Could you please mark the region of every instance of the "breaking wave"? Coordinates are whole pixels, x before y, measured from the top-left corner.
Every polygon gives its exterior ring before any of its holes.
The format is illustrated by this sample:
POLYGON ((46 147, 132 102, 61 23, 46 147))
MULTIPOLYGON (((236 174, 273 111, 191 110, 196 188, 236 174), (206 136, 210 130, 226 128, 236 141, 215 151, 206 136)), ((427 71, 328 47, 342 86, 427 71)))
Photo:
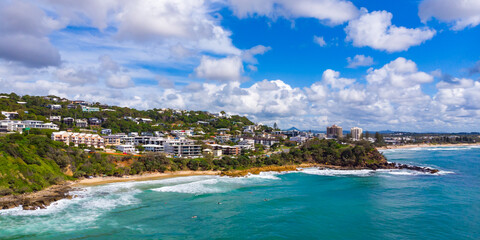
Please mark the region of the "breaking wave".
POLYGON ((343 176, 347 175, 354 176, 369 176, 373 175, 375 171, 373 170, 364 169, 360 170, 344 170, 328 169, 310 168, 306 168, 299 171, 302 173, 313 175, 330 176, 343 176))
POLYGON ((217 193, 221 193, 226 192, 245 187, 258 185, 274 180, 280 180, 280 178, 276 176, 281 173, 275 172, 262 172, 259 174, 250 174, 244 177, 229 177, 213 176, 209 176, 209 179, 202 179, 185 183, 179 183, 158 188, 151 189, 152 191, 161 192, 183 193, 199 195, 206 194, 217 193))
POLYGON ((378 150, 381 152, 385 152, 392 153, 396 152, 415 151, 452 151, 465 150, 476 149, 480 149, 480 145, 475 145, 473 146, 453 146, 425 147, 418 147, 406 148, 386 149, 378 150))

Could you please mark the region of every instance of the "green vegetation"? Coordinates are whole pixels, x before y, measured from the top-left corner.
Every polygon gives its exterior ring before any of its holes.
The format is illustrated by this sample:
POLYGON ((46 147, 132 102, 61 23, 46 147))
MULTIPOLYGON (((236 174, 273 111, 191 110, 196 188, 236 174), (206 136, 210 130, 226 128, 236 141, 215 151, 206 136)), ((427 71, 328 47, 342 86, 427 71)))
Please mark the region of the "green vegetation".
POLYGON ((35 131, 29 135, 11 134, 0 138, 0 195, 16 194, 40 190, 51 185, 80 177, 93 176, 119 176, 127 174, 139 174, 143 172, 190 170, 219 170, 223 171, 234 170, 242 170, 256 167, 289 165, 305 163, 314 163, 353 167, 369 167, 373 165, 380 165, 386 162, 383 156, 371 145, 367 142, 361 142, 354 146, 340 144, 333 140, 321 140, 315 139, 306 143, 299 148, 292 148, 289 153, 274 154, 270 156, 250 156, 243 155, 236 157, 225 156, 219 159, 214 159, 209 155, 197 159, 175 158, 168 158, 163 154, 148 154, 139 157, 110 155, 101 153, 87 153, 80 149, 67 146, 62 143, 50 140, 48 131, 35 131), (69 172, 71 176, 67 176, 65 172, 69 172))
POLYGON ((0 139, 0 196, 15 193, 22 193, 40 190, 50 185, 62 182, 68 178, 61 170, 60 166, 64 164, 61 160, 62 158, 57 158, 56 155, 63 156, 67 154, 60 150, 63 144, 50 141, 44 141, 48 138, 38 135, 32 135, 25 137, 19 134, 12 134, 0 139), (58 162, 52 159, 53 156, 58 162))
MULTIPOLYGON (((254 124, 247 118, 242 116, 234 115, 229 118, 215 118, 207 112, 203 111, 179 111, 168 109, 137 110, 131 108, 103 105, 99 103, 94 103, 91 107, 98 107, 103 110, 108 109, 110 111, 88 112, 83 112, 80 105, 74 105, 77 107, 69 110, 68 106, 72 101, 54 96, 43 97, 26 95, 21 97, 13 93, 9 94, 0 94, 9 98, 0 98, 0 110, 5 111, 17 111, 19 115, 19 120, 36 120, 47 121, 48 116, 61 116, 62 118, 71 117, 77 119, 97 118, 103 121, 100 126, 92 126, 88 128, 96 130, 99 128, 107 128, 111 129, 113 133, 144 132, 162 131, 178 129, 185 129, 190 127, 202 129, 206 134, 206 137, 216 134, 216 128, 229 128, 231 131, 242 130, 242 126, 254 124), (138 123, 132 120, 136 118, 148 118, 153 121, 150 123, 138 123), (46 107, 52 104, 62 105, 62 108, 53 110, 46 107), (198 121, 208 122, 208 125, 197 124, 198 121), (17 102, 25 102, 25 104, 20 104, 17 102), (56 98, 57 101, 51 100, 56 98)), ((74 128, 74 126, 69 126, 62 122, 56 122, 62 131, 69 128, 74 128)))
POLYGON ((14 194, 37 191, 54 184, 73 179, 76 177, 94 175, 121 175, 125 173, 125 169, 116 167, 114 163, 114 157, 96 153, 94 154, 88 154, 81 149, 69 147, 62 143, 53 141, 48 136, 48 132, 35 131, 41 135, 31 133, 28 135, 14 134, 10 134, 0 138, 0 196, 10 194, 14 194), (73 174, 73 177, 65 175, 65 171, 73 174))
MULTIPOLYGON (((290 149, 288 153, 284 152, 268 155, 264 155, 264 146, 256 145, 256 151, 245 151, 239 156, 227 156, 217 159, 207 154, 202 157, 193 159, 179 158, 168 158, 163 154, 146 154, 142 156, 118 155, 97 152, 93 149, 85 149, 86 146, 74 147, 50 140, 52 130, 31 129, 23 134, 8 134, 0 137, 0 196, 11 194, 18 194, 40 190, 51 185, 81 177, 96 176, 119 176, 144 172, 190 170, 217 170, 221 171, 240 170, 270 166, 281 166, 311 163, 350 167, 377 167, 387 162, 383 156, 369 143, 365 141, 357 143, 341 144, 333 140, 311 140, 297 148, 297 143, 283 140, 269 149, 273 151, 290 149)), ((53 96, 44 97, 32 96, 19 96, 12 93, 6 98, 0 98, 0 111, 18 111, 20 120, 39 120, 46 121, 49 116, 73 117, 77 119, 95 117, 103 120, 101 126, 90 127, 93 131, 102 128, 110 128, 114 132, 146 132, 193 128, 206 132, 205 136, 196 138, 198 140, 205 139, 217 134, 217 128, 228 128, 230 132, 241 131, 243 126, 253 124, 247 117, 233 116, 229 118, 218 118, 206 112, 200 111, 178 111, 170 109, 156 109, 143 111, 127 108, 103 105, 96 103, 92 106, 112 111, 82 112, 81 107, 68 109, 70 101, 53 96), (132 121, 136 118, 150 118, 152 123, 143 123, 132 121), (46 107, 51 104, 63 105, 61 109, 55 110, 46 107)), ((259 132, 271 132, 279 127, 260 126, 259 132)), ((68 126, 63 123, 57 123, 62 131, 75 126, 68 126)))
POLYGON ((271 156, 253 157, 242 155, 235 158, 227 156, 217 159, 213 159, 208 156, 203 158, 191 159, 176 158, 170 159, 161 154, 149 154, 139 158, 131 167, 131 173, 140 173, 146 171, 158 171, 162 172, 168 170, 172 171, 181 170, 219 170, 223 171, 236 170, 240 170, 259 167, 272 166, 296 165, 304 163, 321 164, 346 167, 359 168, 377 168, 383 166, 387 163, 383 155, 377 151, 373 145, 366 141, 359 142, 355 145, 345 145, 337 143, 335 140, 324 140, 314 139, 307 142, 299 148, 292 148, 289 153, 272 154, 271 156))

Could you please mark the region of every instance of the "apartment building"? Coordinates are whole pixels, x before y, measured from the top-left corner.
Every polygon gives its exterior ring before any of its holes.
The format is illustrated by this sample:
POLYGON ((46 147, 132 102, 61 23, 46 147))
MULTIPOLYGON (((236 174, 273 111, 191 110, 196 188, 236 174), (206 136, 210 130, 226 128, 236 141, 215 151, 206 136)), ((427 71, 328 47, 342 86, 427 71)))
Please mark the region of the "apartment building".
POLYGON ((336 126, 335 124, 330 127, 327 127, 327 137, 332 138, 342 138, 343 136, 343 131, 342 127, 336 126))
POLYGON ((51 138, 55 141, 59 141, 63 142, 68 145, 72 143, 77 147, 82 144, 86 145, 87 147, 104 148, 104 140, 101 136, 97 134, 81 133, 77 133, 62 131, 58 132, 56 132, 52 133, 51 138))
POLYGON ((170 140, 165 142, 164 149, 166 153, 168 153, 182 157, 189 157, 200 156, 202 151, 201 145, 198 145, 194 144, 194 141, 186 139, 172 139, 170 140))
POLYGON ((362 133, 363 132, 362 128, 356 127, 352 127, 351 130, 352 139, 357 141, 361 139, 362 133))

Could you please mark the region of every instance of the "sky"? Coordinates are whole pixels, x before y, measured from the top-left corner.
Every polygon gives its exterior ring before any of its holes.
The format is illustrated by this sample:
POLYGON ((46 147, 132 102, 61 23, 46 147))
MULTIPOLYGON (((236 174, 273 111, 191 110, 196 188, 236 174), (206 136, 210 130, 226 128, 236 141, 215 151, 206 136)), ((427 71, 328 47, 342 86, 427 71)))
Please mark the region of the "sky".
POLYGON ((383 130, 426 132, 472 132, 480 129, 480 0, 237 0, 0 0, 0 92, 34 95, 51 95, 140 109, 167 108, 209 111, 245 115, 255 122, 270 125, 276 122, 282 128, 296 127, 301 129, 324 130, 327 125, 337 124, 347 129, 356 126, 372 131, 383 130))

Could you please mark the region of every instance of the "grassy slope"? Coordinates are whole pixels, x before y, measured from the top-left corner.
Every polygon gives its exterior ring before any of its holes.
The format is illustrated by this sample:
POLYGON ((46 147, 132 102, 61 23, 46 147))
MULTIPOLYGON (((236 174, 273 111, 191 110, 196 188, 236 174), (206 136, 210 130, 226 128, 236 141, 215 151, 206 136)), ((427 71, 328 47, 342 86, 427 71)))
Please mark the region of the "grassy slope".
POLYGON ((0 196, 15 193, 21 193, 41 190, 41 189, 68 179, 67 175, 64 175, 59 166, 55 161, 45 156, 43 157, 39 155, 39 146, 34 143, 34 141, 42 141, 48 139, 45 137, 33 136, 29 138, 24 137, 20 135, 10 135, 0 140, 0 196))

